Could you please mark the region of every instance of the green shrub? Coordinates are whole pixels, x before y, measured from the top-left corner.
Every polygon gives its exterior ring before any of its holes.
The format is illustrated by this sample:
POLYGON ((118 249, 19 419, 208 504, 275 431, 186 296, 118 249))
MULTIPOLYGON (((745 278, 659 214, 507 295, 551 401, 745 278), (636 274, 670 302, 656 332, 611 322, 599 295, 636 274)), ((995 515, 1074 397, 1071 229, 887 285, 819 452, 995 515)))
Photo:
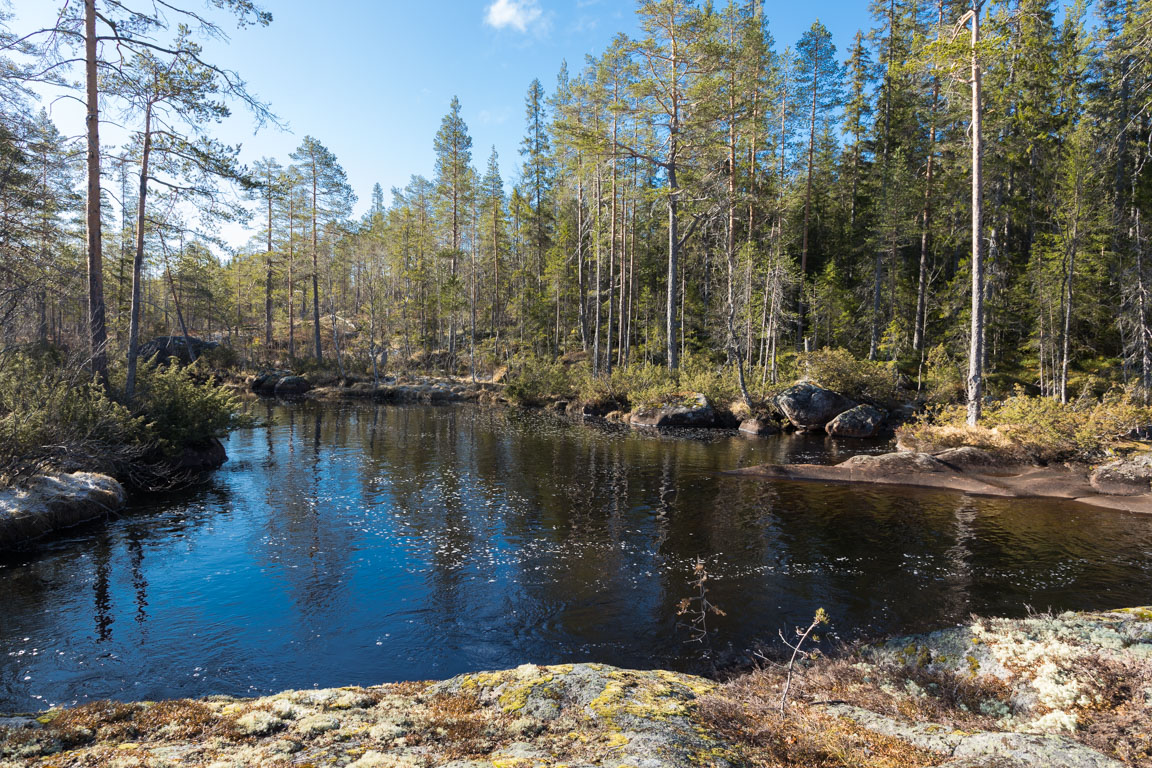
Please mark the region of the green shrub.
POLYGON ((845 350, 826 348, 801 356, 800 369, 807 377, 820 386, 840 393, 852 399, 870 402, 889 407, 898 403, 903 398, 899 385, 899 374, 894 362, 858 360, 845 350))
POLYGON ((150 435, 145 421, 111 399, 100 385, 83 377, 78 366, 67 366, 56 352, 46 354, 15 354, 7 356, 0 368, 0 484, 15 483, 51 466, 70 471, 83 470, 111 472, 144 454, 150 435))
POLYGON ((196 362, 210 370, 229 371, 237 371, 240 366, 240 359, 236 350, 232 346, 220 345, 203 351, 196 362))
POLYGON ((553 399, 568 399, 575 395, 572 377, 567 366, 555 361, 533 356, 527 356, 516 359, 510 369, 507 379, 506 394, 511 401, 521 405, 540 405, 553 399))
POLYGON ((199 445, 234 428, 250 424, 250 418, 241 414, 238 400, 211 380, 199 381, 196 367, 142 365, 138 372, 138 398, 131 408, 112 399, 102 385, 86 378, 81 363, 64 361, 59 354, 18 353, 7 355, 0 364, 0 484, 11 484, 51 468, 66 471, 96 471, 156 484, 164 482, 164 458, 178 455, 184 448, 199 445))
POLYGON ((184 447, 200 445, 213 438, 223 437, 229 430, 249 424, 247 417, 241 414, 239 402, 230 392, 216 385, 213 379, 203 382, 196 381, 195 366, 184 367, 173 365, 144 365, 138 372, 138 398, 137 411, 146 421, 155 441, 169 454, 179 453, 184 447))
POLYGON ((966 395, 966 386, 963 366, 949 355, 945 346, 941 344, 929 349, 925 362, 922 381, 927 402, 941 404, 962 402, 966 395))

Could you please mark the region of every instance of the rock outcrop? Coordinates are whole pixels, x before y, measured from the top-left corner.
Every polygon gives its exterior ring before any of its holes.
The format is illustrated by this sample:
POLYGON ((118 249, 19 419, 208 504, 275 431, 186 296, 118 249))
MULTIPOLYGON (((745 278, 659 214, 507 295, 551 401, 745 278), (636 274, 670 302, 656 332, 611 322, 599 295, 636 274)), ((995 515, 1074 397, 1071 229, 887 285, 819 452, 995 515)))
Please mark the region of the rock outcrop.
POLYGON ((807 431, 822 431, 829 422, 840 414, 854 407, 856 403, 840 394, 818 386, 810 382, 801 382, 778 394, 773 402, 797 429, 807 431))
POLYGON ((165 362, 171 359, 175 359, 186 365, 207 351, 218 347, 220 343, 213 341, 207 341, 196 337, 174 336, 161 336, 152 339, 142 344, 139 349, 139 357, 143 360, 149 360, 154 358, 159 362, 165 362))
POLYGON ((466 674, 441 682, 288 691, 252 700, 215 695, 204 699, 133 703, 97 702, 70 709, 0 718, 0 768, 33 765, 344 766, 348 768, 546 768, 731 768, 760 765, 831 765, 888 766, 943 765, 970 768, 1118 768, 1148 764, 1152 751, 1145 728, 1152 715, 1152 609, 1138 608, 1110 612, 1031 616, 1023 619, 974 619, 967 625, 865 646, 848 658, 822 657, 809 661, 793 685, 786 718, 777 713, 784 669, 767 668, 723 684, 693 676, 658 670, 627 670, 601 664, 525 665, 510 670, 466 674))
POLYGON ((88 472, 39 475, 34 478, 24 487, 0 490, 0 550, 9 549, 49 533, 110 515, 122 508, 126 501, 126 494, 121 484, 109 476, 88 472))
POLYGON ((717 414, 705 396, 700 393, 683 393, 661 402, 642 406, 633 411, 630 423, 635 427, 714 427, 717 420, 717 414))
MULTIPOLYGON (((754 475, 770 479, 894 485, 950 490, 976 495, 1025 498, 1029 497, 1067 499, 1094 506, 1133 512, 1152 513, 1152 492, 1138 480, 1105 482, 1094 472, 1091 477, 1084 467, 1073 465, 1038 466, 1019 463, 1014 457, 1002 456, 973 447, 963 446, 932 453, 913 451, 900 451, 884 454, 854 456, 834 466, 805 464, 765 465, 734 470, 728 474, 754 475)), ((1143 470, 1143 465, 1132 465, 1124 471, 1134 475, 1143 470)), ((1115 476, 1128 477, 1110 465, 1106 465, 1115 476)))

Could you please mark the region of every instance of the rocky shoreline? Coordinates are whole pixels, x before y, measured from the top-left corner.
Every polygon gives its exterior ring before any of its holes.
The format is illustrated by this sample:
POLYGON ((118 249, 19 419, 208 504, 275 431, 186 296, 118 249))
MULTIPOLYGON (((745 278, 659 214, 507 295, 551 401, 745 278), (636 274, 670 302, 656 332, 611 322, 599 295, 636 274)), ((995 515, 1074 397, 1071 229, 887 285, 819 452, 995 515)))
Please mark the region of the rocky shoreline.
POLYGON ((541 768, 545 766, 624 768, 681 768, 773 765, 918 766, 1114 768, 1152 765, 1152 609, 1005 619, 974 619, 970 624, 914 637, 898 638, 808 662, 797 676, 784 718, 777 708, 784 673, 770 666, 725 683, 661 670, 626 670, 598 664, 526 665, 510 670, 461 675, 446 681, 285 692, 253 699, 213 696, 202 699, 132 703, 95 702, 71 709, 0 718, 0 766, 209 766, 336 766, 344 768, 541 768))
POLYGON ((1041 466, 1019 463, 970 446, 932 452, 901 451, 885 454, 856 456, 833 466, 807 464, 765 465, 734 470, 727 474, 782 480, 902 486, 955 491, 973 495, 1020 498, 1031 497, 1065 499, 1101 508, 1152 514, 1152 486, 1144 457, 1114 461, 1094 469, 1084 465, 1068 464, 1041 466))
MULTIPOLYGON (((46 471, 19 485, 0 489, 0 553, 20 548, 66 529, 108 518, 120 512, 128 502, 129 490, 116 478, 102 473, 46 471)), ((163 472, 158 476, 164 482, 177 485, 216 469, 228 460, 225 448, 219 440, 212 439, 200 444, 189 446, 179 455, 149 467, 151 473, 159 466, 163 472)))

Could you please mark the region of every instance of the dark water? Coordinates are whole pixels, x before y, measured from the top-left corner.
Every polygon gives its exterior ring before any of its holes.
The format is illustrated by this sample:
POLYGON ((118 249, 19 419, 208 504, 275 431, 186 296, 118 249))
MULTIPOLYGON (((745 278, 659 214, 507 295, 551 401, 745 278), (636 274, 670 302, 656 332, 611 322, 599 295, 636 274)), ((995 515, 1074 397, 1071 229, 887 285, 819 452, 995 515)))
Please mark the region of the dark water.
POLYGON ((861 446, 793 436, 756 441, 735 435, 657 436, 575 425, 549 416, 463 407, 298 406, 268 407, 269 427, 235 433, 227 446, 231 460, 201 488, 137 504, 130 514, 104 527, 88 528, 21 557, 0 561, 0 711, 24 711, 94 698, 146 699, 215 693, 254 694, 290 688, 446 677, 462 671, 577 660, 699 670, 701 649, 678 623, 675 604, 690 593, 691 560, 702 555, 714 577, 710 597, 729 614, 715 620, 714 653, 744 649, 826 607, 840 637, 923 630, 963 620, 972 612, 1018 615, 1028 610, 1104 608, 1152 602, 1152 519, 1053 501, 987 500, 946 493, 761 481, 720 476, 722 470, 765 462, 840 460, 861 446))

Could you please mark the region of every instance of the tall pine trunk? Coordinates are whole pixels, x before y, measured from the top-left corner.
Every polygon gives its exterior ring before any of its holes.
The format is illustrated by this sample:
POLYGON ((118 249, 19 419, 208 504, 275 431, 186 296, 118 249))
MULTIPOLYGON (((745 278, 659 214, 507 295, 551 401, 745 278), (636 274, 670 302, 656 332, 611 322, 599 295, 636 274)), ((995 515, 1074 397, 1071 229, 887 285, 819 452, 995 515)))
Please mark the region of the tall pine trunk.
POLYGON ((984 265, 984 251, 982 237, 983 218, 982 169, 982 133, 981 72, 978 57, 978 46, 980 39, 979 17, 983 0, 973 0, 971 11, 971 132, 972 154, 971 223, 971 315, 969 368, 967 380, 967 424, 975 427, 981 415, 983 391, 984 321, 983 313, 984 265))
POLYGON ((103 281, 102 236, 100 178, 99 111, 98 76, 97 66, 96 13, 95 0, 84 0, 87 152, 87 181, 86 226, 88 287, 88 331, 92 372, 107 387, 107 337, 103 281))
POLYGON ((151 128, 152 112, 152 104, 148 103, 145 110, 145 115, 138 200, 137 224, 135 250, 133 262, 125 395, 126 400, 130 402, 134 399, 135 391, 141 315, 141 293, 145 240, 147 186, 152 138, 151 128))

